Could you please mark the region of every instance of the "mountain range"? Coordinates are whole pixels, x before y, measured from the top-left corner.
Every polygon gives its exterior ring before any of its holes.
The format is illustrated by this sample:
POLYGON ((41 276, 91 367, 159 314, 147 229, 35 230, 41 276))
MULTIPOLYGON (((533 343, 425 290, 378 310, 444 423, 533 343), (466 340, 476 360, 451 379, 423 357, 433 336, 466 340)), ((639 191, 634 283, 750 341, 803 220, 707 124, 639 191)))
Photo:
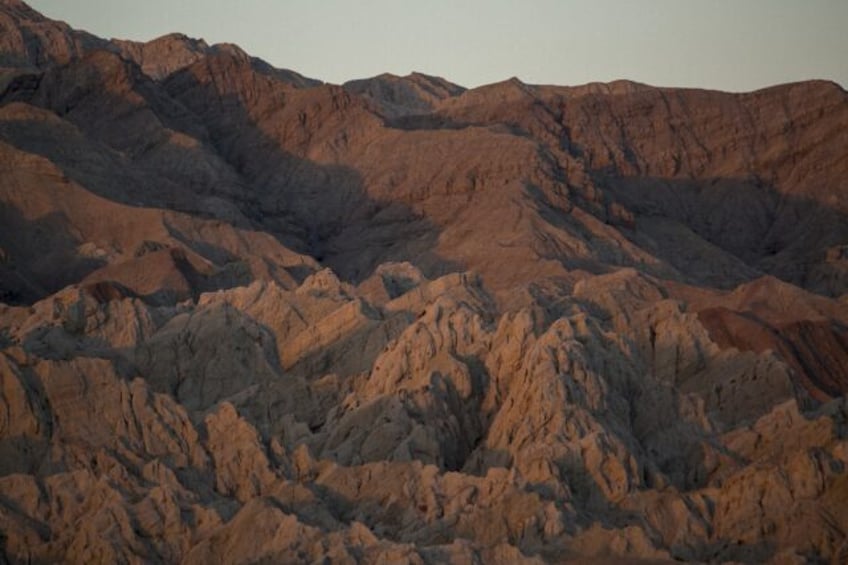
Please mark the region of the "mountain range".
POLYGON ((172 34, 145 43, 102 39, 39 14, 19 0, 0 0, 0 563, 278 563, 485 563, 846 562, 848 554, 848 93, 834 82, 808 81, 741 93, 655 87, 628 81, 570 87, 526 84, 515 78, 472 89, 420 73, 326 84, 251 56, 238 47, 172 34))

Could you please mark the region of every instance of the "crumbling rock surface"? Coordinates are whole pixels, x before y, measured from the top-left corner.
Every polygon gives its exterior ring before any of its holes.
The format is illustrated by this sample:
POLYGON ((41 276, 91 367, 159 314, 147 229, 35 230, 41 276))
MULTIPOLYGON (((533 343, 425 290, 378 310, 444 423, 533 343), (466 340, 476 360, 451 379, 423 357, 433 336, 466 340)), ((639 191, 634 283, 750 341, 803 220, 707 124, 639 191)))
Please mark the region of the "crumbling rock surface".
POLYGON ((173 34, 145 43, 100 39, 44 17, 18 0, 0 2, 0 563, 285 562, 412 563, 846 562, 848 544, 848 94, 835 84, 815 80, 742 94, 660 88, 623 81, 574 87, 533 86, 513 80, 468 90, 437 77, 383 75, 335 86, 278 69, 231 46, 173 34))

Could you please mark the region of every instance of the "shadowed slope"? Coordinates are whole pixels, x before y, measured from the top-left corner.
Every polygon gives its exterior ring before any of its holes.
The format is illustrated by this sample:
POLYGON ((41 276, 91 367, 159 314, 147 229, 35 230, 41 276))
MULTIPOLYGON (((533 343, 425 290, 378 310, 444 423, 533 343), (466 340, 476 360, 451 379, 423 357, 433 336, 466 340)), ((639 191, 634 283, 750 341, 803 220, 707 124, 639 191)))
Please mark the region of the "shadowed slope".
POLYGON ((0 562, 280 562, 420 563, 845 562, 848 443, 848 220, 848 100, 843 90, 818 80, 743 94, 660 88, 623 81, 572 87, 526 85, 515 79, 467 90, 436 77, 383 75, 338 86, 321 84, 255 59, 231 44, 214 46, 175 33, 146 43, 99 40, 42 17, 17 0, 0 0, 0 419, 0 562))

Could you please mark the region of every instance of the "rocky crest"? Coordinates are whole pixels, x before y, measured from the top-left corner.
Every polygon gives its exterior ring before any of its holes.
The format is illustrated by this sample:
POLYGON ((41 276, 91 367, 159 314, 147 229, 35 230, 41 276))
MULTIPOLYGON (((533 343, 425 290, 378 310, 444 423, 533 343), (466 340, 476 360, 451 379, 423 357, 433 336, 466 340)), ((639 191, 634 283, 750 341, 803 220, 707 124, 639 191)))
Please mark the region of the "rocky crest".
POLYGON ((18 0, 0 2, 0 562, 342 562, 346 563, 845 562, 848 551, 848 93, 828 81, 789 84, 745 94, 661 88, 627 82, 568 87, 526 85, 516 79, 468 90, 437 77, 384 75, 336 86, 273 67, 237 48, 173 34, 145 43, 103 40, 45 18, 18 0))

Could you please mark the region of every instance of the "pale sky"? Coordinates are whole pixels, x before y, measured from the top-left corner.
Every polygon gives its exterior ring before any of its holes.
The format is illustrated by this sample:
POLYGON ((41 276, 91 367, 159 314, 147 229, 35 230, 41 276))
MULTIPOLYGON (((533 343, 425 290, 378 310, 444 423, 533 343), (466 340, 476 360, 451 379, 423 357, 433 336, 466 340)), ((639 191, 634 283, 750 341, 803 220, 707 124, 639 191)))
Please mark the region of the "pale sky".
POLYGON ((46 15, 103 37, 148 40, 176 30, 211 43, 231 42, 277 66, 332 83, 389 72, 400 75, 415 71, 441 76, 468 88, 517 76, 526 83, 572 85, 623 78, 660 86, 679 86, 744 91, 786 82, 816 78, 833 80, 848 88, 848 0, 424 0, 416 2, 397 0, 30 0, 29 4, 46 15))

